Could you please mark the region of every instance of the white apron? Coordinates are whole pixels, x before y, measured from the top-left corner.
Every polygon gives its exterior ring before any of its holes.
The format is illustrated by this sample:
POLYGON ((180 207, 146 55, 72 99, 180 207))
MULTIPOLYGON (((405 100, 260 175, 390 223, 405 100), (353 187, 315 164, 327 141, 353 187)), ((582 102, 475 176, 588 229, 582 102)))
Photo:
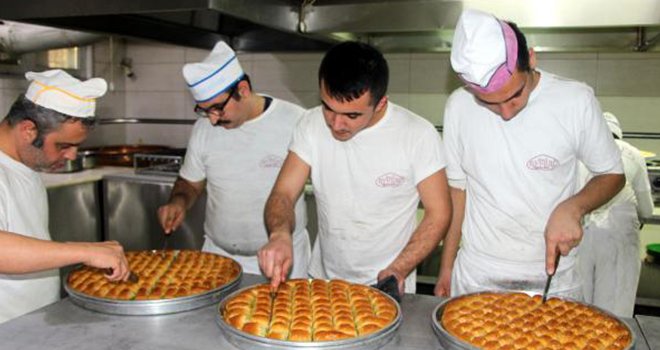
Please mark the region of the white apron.
MULTIPOLYGON (((547 275, 545 271, 545 259, 532 262, 526 261, 506 261, 475 252, 470 252, 465 249, 459 249, 452 273, 451 296, 484 291, 527 291, 542 294, 547 280, 547 275)), ((561 256, 559 265, 550 285, 549 295, 560 296, 582 301, 583 297, 579 276, 575 267, 575 258, 573 254, 565 257, 561 256)))
MULTIPOLYGON (((308 278, 308 266, 311 254, 311 246, 307 229, 293 236, 293 263, 289 278, 308 278)), ((258 263, 258 259, 256 255, 249 256, 241 255, 233 255, 221 248, 215 245, 211 239, 206 237, 201 251, 214 253, 232 258, 238 262, 242 267, 244 273, 248 273, 260 275, 262 274, 258 263)))
POLYGON ((585 227, 583 240, 579 247, 578 264, 582 276, 585 301, 611 312, 620 317, 632 317, 641 267, 641 261, 639 257, 639 222, 635 207, 631 205, 625 206, 613 206, 609 209, 607 221, 585 227))

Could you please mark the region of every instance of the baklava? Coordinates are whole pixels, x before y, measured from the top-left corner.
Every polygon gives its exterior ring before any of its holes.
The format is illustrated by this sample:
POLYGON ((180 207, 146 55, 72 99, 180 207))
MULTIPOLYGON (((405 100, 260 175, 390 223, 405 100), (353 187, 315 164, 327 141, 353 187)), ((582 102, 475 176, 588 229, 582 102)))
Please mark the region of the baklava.
POLYGON ((271 299, 270 286, 266 284, 254 286, 243 291, 226 301, 224 308, 220 312, 226 323, 239 330, 257 336, 295 342, 320 342, 354 338, 368 335, 381 330, 393 324, 398 316, 398 311, 395 302, 376 289, 339 280, 301 280, 290 280, 280 285, 276 294, 271 299))
POLYGON ((131 251, 126 253, 130 270, 139 277, 137 282, 112 282, 107 280, 102 269, 84 266, 71 272, 68 278, 67 283, 72 290, 90 296, 107 299, 120 300, 156 300, 191 296, 207 292, 221 287, 236 280, 241 272, 240 265, 232 259, 214 254, 199 251, 185 250, 170 250, 166 251, 131 251))
POLYGON ((543 304, 540 296, 532 296, 522 293, 479 293, 459 297, 448 302, 445 306, 440 321, 444 329, 453 336, 481 349, 625 349, 631 345, 632 337, 628 328, 617 319, 595 308, 579 303, 551 297, 543 304))

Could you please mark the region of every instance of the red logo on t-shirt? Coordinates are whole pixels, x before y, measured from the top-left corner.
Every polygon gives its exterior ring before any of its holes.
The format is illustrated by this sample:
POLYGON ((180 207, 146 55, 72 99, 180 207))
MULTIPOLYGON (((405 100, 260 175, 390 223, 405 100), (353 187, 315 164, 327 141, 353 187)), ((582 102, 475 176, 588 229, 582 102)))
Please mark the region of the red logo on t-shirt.
POLYGON ((377 178, 375 182, 377 186, 382 187, 397 187, 401 186, 404 182, 406 178, 402 176, 394 173, 387 173, 383 175, 382 175, 377 178))
POLYGON ((280 168, 283 164, 284 159, 281 157, 274 155, 267 155, 267 156, 263 158, 260 162, 260 167, 265 168, 280 168))
POLYGON ((526 165, 528 169, 534 170, 538 170, 549 171, 555 169, 559 164, 559 160, 547 155, 543 154, 534 157, 527 161, 526 165))

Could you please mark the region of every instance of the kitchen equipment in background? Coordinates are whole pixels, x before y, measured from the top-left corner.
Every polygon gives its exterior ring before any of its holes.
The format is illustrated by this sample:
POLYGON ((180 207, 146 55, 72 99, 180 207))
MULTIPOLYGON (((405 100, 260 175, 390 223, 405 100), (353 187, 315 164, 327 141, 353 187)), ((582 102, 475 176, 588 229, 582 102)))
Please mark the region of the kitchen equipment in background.
POLYGON ((147 154, 167 150, 171 148, 169 146, 157 145, 112 145, 110 146, 105 146, 81 149, 79 153, 83 153, 86 157, 95 158, 95 165, 102 166, 124 166, 129 167, 133 166, 133 159, 135 154, 147 154))
POLYGON ((647 160, 647 169, 650 183, 651 187, 651 192, 654 204, 660 205, 660 160, 647 160))
POLYGON ((134 155, 133 165, 136 174, 151 175, 177 176, 185 158, 186 148, 173 148, 170 149, 147 153, 138 153, 134 155))
POLYGON ((647 261, 651 263, 656 263, 660 264, 660 243, 651 243, 653 244, 648 244, 646 247, 647 257, 647 261))

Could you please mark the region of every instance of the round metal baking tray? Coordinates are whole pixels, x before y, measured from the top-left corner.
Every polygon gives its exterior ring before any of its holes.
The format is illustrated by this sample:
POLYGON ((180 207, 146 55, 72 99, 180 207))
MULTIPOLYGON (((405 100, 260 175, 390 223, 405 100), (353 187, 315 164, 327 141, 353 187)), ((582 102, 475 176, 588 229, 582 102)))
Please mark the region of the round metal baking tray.
POLYGON ((299 342, 278 340, 252 335, 237 329, 226 323, 222 315, 222 311, 227 301, 244 291, 255 286, 250 286, 233 292, 224 299, 219 305, 216 311, 216 320, 220 328, 228 341, 232 344, 241 349, 260 350, 273 350, 302 349, 309 350, 313 349, 332 350, 369 350, 380 349, 394 337, 402 321, 401 309, 398 303, 390 296, 378 290, 374 289, 390 300, 396 307, 397 311, 397 315, 394 321, 386 327, 376 332, 370 334, 349 339, 345 339, 333 341, 313 342, 299 342))
POLYGON ((64 288, 71 298, 72 302, 84 308, 91 310, 109 314, 122 315, 157 315, 175 313, 192 310, 217 303, 238 286, 241 280, 243 272, 241 266, 236 262, 240 269, 239 273, 235 279, 222 286, 203 293, 189 296, 156 300, 121 300, 102 298, 96 297, 81 293, 71 288, 68 283, 69 272, 64 280, 64 288))
MULTIPOLYGON (((445 299, 436 307, 431 315, 431 320, 433 329, 444 348, 449 349, 474 350, 479 350, 480 348, 459 339, 447 332, 442 325, 440 321, 446 305, 449 302, 455 299, 471 295, 475 295, 489 293, 500 293, 496 291, 494 292, 482 292, 467 294, 452 298, 445 299)), ((623 325, 624 325, 631 335, 631 341, 628 347, 624 348, 624 350, 630 350, 635 348, 636 341, 636 335, 630 327, 630 326, 615 315, 607 311, 592 305, 569 298, 560 298, 560 299, 573 302, 590 307, 603 313, 615 319, 623 325)), ((502 293, 522 292, 531 296, 538 295, 540 294, 536 292, 520 291, 507 291, 502 293)))

